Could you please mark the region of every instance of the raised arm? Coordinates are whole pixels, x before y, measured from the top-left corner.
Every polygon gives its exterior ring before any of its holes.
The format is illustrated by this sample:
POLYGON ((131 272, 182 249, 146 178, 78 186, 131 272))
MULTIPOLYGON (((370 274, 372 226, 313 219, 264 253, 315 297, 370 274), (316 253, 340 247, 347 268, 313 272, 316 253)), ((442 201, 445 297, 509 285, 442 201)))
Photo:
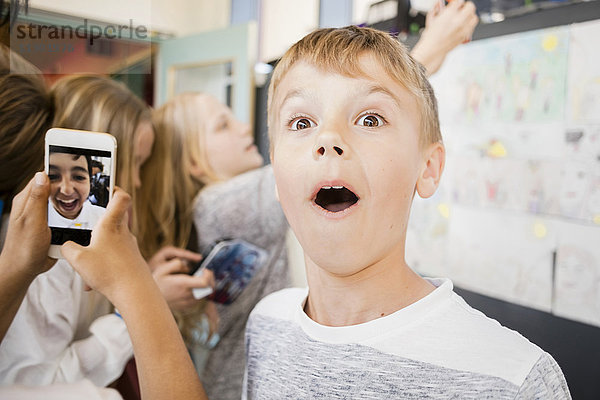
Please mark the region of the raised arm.
POLYGON ((136 240, 128 230, 126 213, 131 203, 129 195, 120 190, 116 190, 105 215, 93 231, 91 243, 88 247, 83 247, 71 242, 64 243, 62 250, 63 254, 88 285, 104 294, 115 306, 123 317, 130 334, 136 358, 142 396, 145 400, 170 398, 185 399, 206 399, 205 394, 171 313, 152 277, 150 271, 138 249, 136 240))
POLYGON ((428 12, 426 19, 426 26, 421 35, 419 40, 411 52, 411 55, 425 67, 429 76, 438 71, 448 53, 457 46, 470 40, 473 32, 479 20, 476 14, 475 6, 473 2, 462 0, 453 0, 445 7, 436 2, 435 6, 428 12))
POLYGON ((48 178, 44 172, 38 172, 25 188, 14 198, 11 212, 6 240, 0 255, 0 341, 2 340, 21 304, 30 285, 37 275, 48 270, 57 261, 47 257, 51 234, 47 222, 47 207, 49 192, 48 178))

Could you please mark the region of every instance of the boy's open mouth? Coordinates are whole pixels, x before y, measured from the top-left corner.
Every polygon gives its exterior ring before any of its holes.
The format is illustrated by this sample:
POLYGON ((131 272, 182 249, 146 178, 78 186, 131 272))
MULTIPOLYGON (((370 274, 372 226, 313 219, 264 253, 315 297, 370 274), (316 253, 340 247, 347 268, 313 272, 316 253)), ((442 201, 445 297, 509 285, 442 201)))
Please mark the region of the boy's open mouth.
POLYGON ((57 202, 60 208, 64 211, 68 212, 72 212, 78 208, 79 202, 77 198, 66 200, 61 200, 57 199, 57 202))
POLYGON ((352 191, 342 186, 323 186, 317 193, 314 201, 320 207, 331 212, 340 212, 354 205, 359 199, 352 191))

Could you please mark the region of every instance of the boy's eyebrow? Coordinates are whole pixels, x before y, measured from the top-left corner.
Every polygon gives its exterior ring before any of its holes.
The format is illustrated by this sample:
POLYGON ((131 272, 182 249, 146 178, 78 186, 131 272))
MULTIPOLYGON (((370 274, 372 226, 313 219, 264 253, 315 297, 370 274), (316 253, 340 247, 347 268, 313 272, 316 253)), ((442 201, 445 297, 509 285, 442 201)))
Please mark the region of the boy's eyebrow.
POLYGON ((288 92, 284 98, 281 103, 280 108, 283 107, 286 102, 292 98, 299 97, 299 98, 303 98, 310 97, 309 93, 306 90, 302 89, 295 89, 289 92, 288 92))
POLYGON ((391 91, 385 87, 380 85, 371 85, 368 91, 368 95, 375 94, 379 93, 387 96, 391 98, 396 104, 399 108, 403 108, 403 102, 391 91))
POLYGON ((88 170, 84 168, 79 166, 76 166, 71 169, 72 172, 79 172, 88 173, 88 170))
MULTIPOLYGON (((367 87, 367 96, 373 94, 382 94, 388 97, 390 97, 399 108, 403 108, 403 103, 398 96, 397 96, 390 90, 383 86, 374 84, 367 87)), ((311 97, 310 93, 305 90, 301 88, 299 89, 295 89, 288 92, 284 98, 281 103, 280 108, 283 107, 286 102, 293 98, 306 98, 311 97)))

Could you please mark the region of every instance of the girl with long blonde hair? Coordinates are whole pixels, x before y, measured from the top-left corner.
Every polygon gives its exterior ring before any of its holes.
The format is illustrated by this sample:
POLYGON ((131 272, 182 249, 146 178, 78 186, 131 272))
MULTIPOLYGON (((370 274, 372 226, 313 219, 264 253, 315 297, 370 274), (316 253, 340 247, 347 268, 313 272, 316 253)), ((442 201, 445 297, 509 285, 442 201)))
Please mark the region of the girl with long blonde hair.
MULTIPOLYGON (((166 162, 161 168, 166 172, 169 201, 162 204, 149 201, 141 221, 158 229, 142 230, 148 234, 141 241, 149 253, 166 245, 184 246, 205 251, 220 240, 238 238, 267 250, 268 258, 236 301, 227 306, 211 303, 195 303, 191 292, 183 285, 173 284, 173 275, 154 275, 164 294, 168 292, 190 297, 189 307, 179 307, 183 314, 180 326, 190 352, 199 356, 194 359, 209 398, 240 399, 244 369, 244 337, 245 323, 252 308, 263 296, 289 285, 285 237, 288 227, 282 211, 276 199, 274 180, 270 167, 261 167, 263 161, 255 145, 250 127, 237 119, 229 108, 210 95, 198 93, 185 93, 177 96, 155 111, 153 119, 157 137, 171 152, 162 160, 150 159, 148 164, 166 162), (215 329, 216 311, 218 315, 218 343, 198 344, 198 336, 206 338, 206 332, 198 333, 198 322, 204 312, 212 323, 211 332, 215 329)), ((149 175, 142 186, 142 191, 152 191, 152 185, 164 185, 149 175)), ((174 303, 166 294, 167 302, 174 303)), ((151 199, 145 194, 141 199, 151 199)))
POLYGON ((263 161, 254 143, 249 126, 236 119, 231 110, 210 95, 199 93, 184 93, 177 96, 155 111, 153 120, 158 140, 167 153, 159 151, 154 152, 144 172, 146 178, 143 187, 145 195, 140 197, 141 207, 151 211, 151 218, 139 222, 145 226, 142 231, 154 236, 141 236, 142 248, 146 254, 152 254, 165 245, 188 246, 192 225, 193 201, 204 186, 226 180, 241 173, 260 167, 263 161), (166 192, 162 202, 156 203, 150 196, 160 188, 166 192), (158 234, 147 226, 158 224, 158 234), (158 169, 162 171, 157 177, 158 169))

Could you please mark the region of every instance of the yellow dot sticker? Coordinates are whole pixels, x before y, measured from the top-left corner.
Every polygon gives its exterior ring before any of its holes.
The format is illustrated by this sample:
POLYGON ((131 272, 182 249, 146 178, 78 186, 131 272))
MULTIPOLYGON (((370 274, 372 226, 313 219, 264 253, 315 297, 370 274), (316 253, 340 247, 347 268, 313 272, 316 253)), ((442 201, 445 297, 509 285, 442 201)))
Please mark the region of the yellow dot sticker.
POLYGON ((535 237, 540 238, 540 239, 546 237, 547 235, 547 228, 543 222, 536 222, 534 225, 534 233, 535 237))
POLYGON ((492 141, 487 151, 488 156, 495 158, 501 158, 506 156, 506 149, 502 143, 498 141, 494 140, 495 141, 492 141))
POLYGON ((448 205, 444 203, 440 203, 437 208, 439 212, 444 218, 448 219, 450 215, 450 210, 448 205))
POLYGON ((543 40, 542 45, 543 49, 548 52, 554 51, 558 45, 558 37, 555 35, 547 35, 543 40))

